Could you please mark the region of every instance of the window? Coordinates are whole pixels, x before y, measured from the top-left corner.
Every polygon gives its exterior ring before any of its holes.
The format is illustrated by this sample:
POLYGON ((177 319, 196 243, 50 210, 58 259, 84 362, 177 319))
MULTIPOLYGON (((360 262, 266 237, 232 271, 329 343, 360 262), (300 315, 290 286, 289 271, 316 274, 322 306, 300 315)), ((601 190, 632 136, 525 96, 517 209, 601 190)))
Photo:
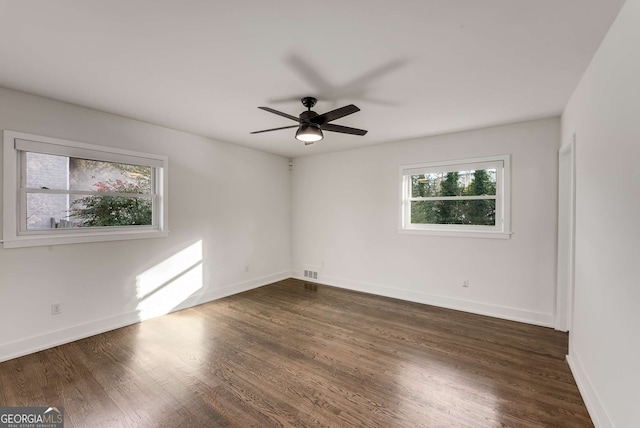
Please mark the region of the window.
POLYGON ((401 166, 402 201, 401 208, 401 232, 461 236, 476 236, 500 238, 510 238, 510 155, 491 157, 401 166))
POLYGON ((3 243, 5 248, 158 237, 167 236, 167 157, 153 155, 9 131, 4 131, 3 243))

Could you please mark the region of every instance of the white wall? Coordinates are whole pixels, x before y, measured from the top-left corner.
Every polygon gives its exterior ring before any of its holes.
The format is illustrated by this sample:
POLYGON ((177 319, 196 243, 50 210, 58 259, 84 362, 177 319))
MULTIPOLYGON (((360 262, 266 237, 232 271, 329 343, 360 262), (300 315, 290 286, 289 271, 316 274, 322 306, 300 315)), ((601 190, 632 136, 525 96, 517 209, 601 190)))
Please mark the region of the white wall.
POLYGON ((0 249, 0 361, 16 356, 137 321, 141 315, 136 286, 141 274, 184 249, 202 241, 203 260, 201 265, 191 260, 183 261, 189 274, 175 279, 176 271, 170 274, 165 290, 177 292, 169 302, 168 308, 188 306, 258 286, 290 276, 290 172, 285 158, 51 100, 0 88, 0 128, 169 156, 169 238, 15 249, 0 249), (63 314, 50 316, 50 304, 62 302, 63 314), (185 302, 183 292, 193 286, 195 291, 185 302))
POLYGON ((640 0, 628 0, 586 72, 566 108, 562 118, 562 142, 567 145, 576 132, 576 256, 574 318, 570 339, 569 361, 596 426, 626 428, 640 426, 640 160, 640 0))
POLYGON ((293 225, 292 264, 296 277, 308 265, 322 268, 320 281, 329 284, 394 297, 553 327, 555 318, 557 177, 557 155, 560 139, 560 120, 555 118, 387 144, 328 154, 298 158, 294 162, 292 187, 293 225), (501 154, 512 154, 512 238, 507 240, 398 234, 400 193, 399 166, 405 164, 469 158, 501 154), (470 288, 462 288, 462 280, 470 280, 470 288))

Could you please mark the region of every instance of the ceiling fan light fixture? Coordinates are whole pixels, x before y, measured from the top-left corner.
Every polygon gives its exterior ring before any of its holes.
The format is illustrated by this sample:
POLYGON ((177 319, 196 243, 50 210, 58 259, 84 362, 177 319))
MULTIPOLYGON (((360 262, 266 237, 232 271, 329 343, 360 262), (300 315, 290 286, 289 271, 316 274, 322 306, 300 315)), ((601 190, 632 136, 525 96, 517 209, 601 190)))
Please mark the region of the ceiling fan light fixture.
POLYGON ((296 140, 303 141, 307 145, 314 143, 323 139, 323 134, 321 129, 319 125, 311 123, 313 124, 301 124, 298 129, 295 136, 296 140))
POLYGON ((292 128, 297 128, 295 136, 296 139, 305 143, 305 145, 310 145, 323 139, 323 131, 328 131, 346 134, 364 136, 368 132, 365 130, 329 123, 333 121, 360 111, 358 107, 352 104, 319 115, 310 108, 315 105, 317 100, 312 97, 306 97, 301 100, 307 110, 302 112, 298 117, 267 107, 257 107, 260 109, 289 119, 295 121, 297 125, 287 126, 250 132, 250 134, 257 134, 274 131, 292 128))

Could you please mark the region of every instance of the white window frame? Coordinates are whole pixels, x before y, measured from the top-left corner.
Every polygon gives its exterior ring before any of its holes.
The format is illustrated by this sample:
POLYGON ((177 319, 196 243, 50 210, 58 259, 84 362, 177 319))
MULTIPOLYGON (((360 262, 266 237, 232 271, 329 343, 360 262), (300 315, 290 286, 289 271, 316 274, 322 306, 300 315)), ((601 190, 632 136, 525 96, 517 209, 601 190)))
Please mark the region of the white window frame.
MULTIPOLYGON (((3 248, 13 248, 110 241, 168 237, 168 157, 60 139, 14 131, 6 130, 3 133, 3 248), (25 152, 31 152, 101 161, 150 166, 154 172, 152 180, 155 191, 153 197, 154 203, 153 226, 134 226, 33 230, 26 230, 25 202, 27 191, 22 187, 23 179, 20 175, 25 173, 25 152)), ((43 193, 61 193, 45 189, 37 191, 43 193)))
MULTIPOLYGON (((449 236, 509 239, 511 234, 510 224, 511 216, 510 204, 511 180, 510 155, 497 155, 486 157, 405 165, 400 166, 400 220, 399 233, 449 236), (411 224, 411 201, 417 199, 412 197, 411 190, 411 176, 420 174, 484 169, 496 167, 496 226, 490 226, 481 225, 417 224, 411 224)), ((462 196, 458 197, 439 197, 427 198, 431 200, 439 200, 494 199, 493 196, 469 197, 462 196)))

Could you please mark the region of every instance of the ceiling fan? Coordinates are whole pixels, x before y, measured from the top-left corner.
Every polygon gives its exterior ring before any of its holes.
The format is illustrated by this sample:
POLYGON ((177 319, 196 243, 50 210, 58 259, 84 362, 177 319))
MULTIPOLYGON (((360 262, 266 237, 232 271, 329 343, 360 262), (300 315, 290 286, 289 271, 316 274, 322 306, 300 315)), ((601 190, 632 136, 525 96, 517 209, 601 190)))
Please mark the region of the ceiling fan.
POLYGON ((279 130, 297 127, 295 138, 304 142, 306 146, 323 139, 323 135, 322 131, 328 131, 362 136, 366 134, 365 130, 328 123, 343 117, 360 111, 360 109, 352 104, 330 111, 320 115, 310 109, 316 104, 317 99, 312 97, 305 97, 300 100, 304 106, 308 108, 297 117, 266 107, 257 107, 263 110, 285 117, 298 122, 298 124, 294 125, 252 132, 254 134, 279 130))

